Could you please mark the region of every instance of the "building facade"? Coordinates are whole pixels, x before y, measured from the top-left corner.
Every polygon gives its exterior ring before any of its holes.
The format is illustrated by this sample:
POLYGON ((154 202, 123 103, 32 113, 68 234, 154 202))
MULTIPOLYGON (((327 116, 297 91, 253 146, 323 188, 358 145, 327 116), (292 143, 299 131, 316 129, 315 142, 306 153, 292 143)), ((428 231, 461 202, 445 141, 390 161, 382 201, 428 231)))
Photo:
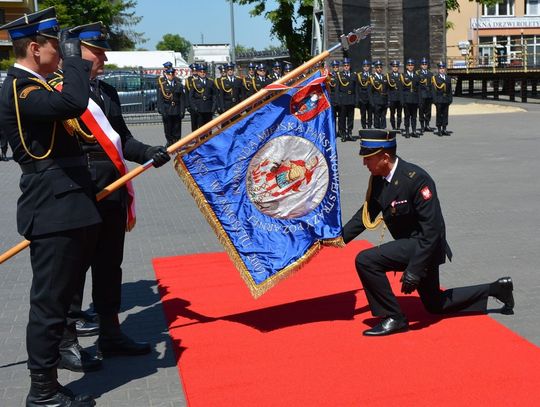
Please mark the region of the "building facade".
MULTIPOLYGON (((20 17, 25 14, 30 14, 37 10, 37 0, 0 0, 0 25, 10 22, 20 17)), ((0 60, 8 59, 11 54, 12 44, 7 31, 5 30, 0 32, 0 60)))
POLYGON ((521 67, 525 65, 530 67, 540 65, 540 0, 504 0, 493 6, 485 6, 474 2, 460 1, 460 11, 449 12, 448 17, 451 27, 447 32, 447 55, 450 66, 460 67, 466 64, 468 58, 472 66, 490 66, 495 64, 500 67, 521 67))

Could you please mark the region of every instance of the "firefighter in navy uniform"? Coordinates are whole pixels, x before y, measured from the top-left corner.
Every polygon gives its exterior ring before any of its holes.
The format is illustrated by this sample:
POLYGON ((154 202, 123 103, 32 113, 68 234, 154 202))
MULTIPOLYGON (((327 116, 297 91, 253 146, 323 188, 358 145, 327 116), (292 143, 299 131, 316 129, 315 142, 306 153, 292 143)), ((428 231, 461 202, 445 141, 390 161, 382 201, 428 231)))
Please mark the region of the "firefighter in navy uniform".
POLYGON ((27 366, 30 371, 31 385, 26 401, 26 407, 48 406, 53 407, 90 407, 96 404, 91 396, 76 396, 57 382, 57 368, 60 358, 59 350, 69 306, 90 262, 97 240, 97 233, 101 218, 96 206, 95 193, 85 157, 77 139, 66 130, 67 120, 79 117, 87 107, 90 92, 89 75, 92 63, 81 59, 80 40, 68 36, 67 31, 59 34, 55 11, 53 7, 18 18, 0 28, 8 31, 12 41, 16 64, 9 69, 1 90, 0 107, 0 121, 13 153, 14 160, 20 165, 22 173, 20 180, 21 195, 17 203, 17 231, 30 241, 30 258, 32 270, 32 280, 29 297, 30 307, 26 336, 26 343, 28 355, 27 366), (61 92, 54 91, 46 82, 45 78, 57 69, 60 59, 63 54, 66 85, 61 92))
POLYGON ((492 296, 504 303, 501 313, 512 314, 514 306, 512 278, 504 277, 490 284, 442 290, 439 284, 439 266, 453 256, 446 240, 444 220, 437 194, 435 183, 428 173, 417 165, 407 162, 396 155, 396 131, 364 130, 361 134, 360 153, 363 163, 371 173, 368 190, 364 204, 343 228, 343 239, 347 244, 366 229, 374 229, 384 221, 394 240, 360 252, 355 259, 356 268, 373 315, 380 318, 380 323, 362 333, 367 336, 383 336, 405 331, 409 328, 408 322, 392 290, 386 274, 390 271, 403 272, 401 292, 407 294, 417 290, 421 300, 427 311, 434 314, 445 314, 463 312, 487 312, 488 296, 492 296))
POLYGON ((285 75, 292 71, 293 67, 291 63, 286 62, 284 66, 283 72, 284 74, 285 75))
POLYGON ((369 96, 370 104, 373 110, 373 128, 382 129, 386 128, 386 112, 388 101, 388 94, 387 96, 388 85, 386 77, 382 74, 382 63, 380 60, 376 60, 373 65, 375 68, 375 72, 370 76, 369 96))
POLYGON ((438 63, 438 74, 432 77, 433 93, 433 101, 436 107, 436 116, 437 136, 448 136, 451 134, 447 130, 449 110, 449 106, 452 102, 453 97, 452 94, 452 85, 451 78, 446 73, 446 64, 442 61, 438 63))
POLYGON ((337 76, 340 70, 340 62, 337 60, 333 60, 331 64, 331 69, 328 75, 327 82, 330 100, 332 108, 334 122, 336 126, 336 134, 338 133, 337 128, 338 118, 339 104, 338 95, 339 97, 337 83, 338 85, 338 80, 337 76))
POLYGON ((257 92, 259 91, 267 85, 271 83, 273 81, 267 76, 267 72, 266 67, 263 63, 261 63, 256 66, 256 74, 254 82, 255 86, 254 90, 257 92))
POLYGON ((341 139, 342 142, 352 140, 352 134, 354 123, 354 112, 356 101, 356 95, 355 91, 356 85, 355 73, 351 72, 350 59, 348 58, 344 58, 343 63, 343 70, 337 74, 338 84, 339 117, 338 120, 338 135, 341 139))
POLYGON ((185 88, 184 92, 185 96, 186 107, 190 114, 191 130, 193 133, 197 128, 197 124, 198 120, 197 113, 194 112, 191 106, 190 92, 193 87, 193 83, 196 78, 198 78, 198 65, 194 63, 189 65, 191 74, 185 79, 184 88, 185 88))
POLYGON ((247 69, 247 74, 243 77, 242 82, 243 85, 242 90, 242 99, 244 100, 248 98, 253 95, 256 91, 255 86, 255 70, 256 66, 253 62, 249 62, 247 69))
POLYGON ((225 74, 216 80, 216 84, 219 92, 218 99, 218 113, 220 114, 226 111, 236 105, 241 101, 242 84, 242 80, 234 74, 235 65, 229 62, 225 67, 225 74))
POLYGON ((369 94, 371 71, 371 62, 367 60, 364 60, 362 66, 362 73, 357 73, 356 104, 360 108, 361 123, 362 129, 368 129, 372 127, 373 123, 373 113, 369 98, 369 94))
POLYGON ((402 84, 399 71, 400 62, 394 59, 391 63, 391 72, 386 73, 386 77, 388 85, 388 105, 390 112, 390 122, 393 130, 400 130, 402 121, 402 107, 401 100, 402 84))
POLYGON ((419 75, 416 74, 414 70, 415 66, 415 62, 413 59, 409 58, 406 63, 406 69, 404 73, 402 73, 400 78, 402 89, 402 104, 404 108, 404 121, 405 131, 403 135, 407 138, 412 137, 420 138, 420 133, 417 129, 417 116, 419 101, 419 75))
POLYGON ((420 125, 420 130, 423 132, 429 132, 434 130, 429 126, 431 118, 431 112, 433 100, 432 89, 432 80, 433 74, 429 69, 429 60, 424 56, 421 60, 421 66, 417 73, 419 76, 419 109, 418 113, 420 125))
POLYGON ((213 79, 208 77, 207 76, 207 65, 199 65, 198 69, 199 73, 199 77, 194 80, 191 87, 190 92, 191 109, 195 112, 197 119, 196 128, 199 128, 212 120, 213 114, 217 109, 218 93, 213 79))
POLYGON ((269 78, 271 81, 275 81, 279 79, 283 76, 282 73, 281 63, 279 61, 275 61, 273 64, 272 68, 272 72, 269 76, 269 78))
MULTIPOLYGON (((134 226, 134 219, 128 221, 129 194, 125 185, 98 202, 97 207, 102 220, 98 230, 98 242, 91 259, 92 287, 92 296, 95 310, 99 317, 99 336, 97 342, 97 352, 100 357, 120 355, 132 356, 146 354, 151 351, 150 344, 143 342, 135 342, 121 331, 118 316, 120 309, 123 253, 126 230, 131 230, 134 226)), ((149 146, 135 139, 127 127, 122 115, 119 98, 115 88, 103 81, 97 80, 97 76, 104 73, 104 64, 107 59, 105 52, 110 49, 105 28, 100 21, 75 27, 69 30, 70 35, 80 38, 83 58, 93 62, 90 74, 90 98, 105 115, 108 122, 117 134, 121 145, 121 155, 127 160, 142 164, 152 159, 155 168, 164 164, 171 159, 163 146, 149 146)), ((68 123, 73 135, 80 139, 82 148, 86 155, 96 194, 121 176, 110 156, 80 119, 68 123)), ((67 320, 67 325, 60 348, 61 361, 59 366, 72 371, 89 371, 101 368, 101 362, 90 357, 78 344, 75 327, 76 317, 81 310, 84 287, 84 278, 80 284, 71 304, 67 320)), ((67 82, 67 76, 63 70, 57 72, 49 82, 52 87, 57 87, 61 81, 63 87, 67 82)))
POLYGON ((166 141, 166 146, 170 146, 181 138, 181 128, 182 120, 185 114, 185 95, 184 88, 179 78, 175 77, 176 70, 172 67, 164 70, 164 75, 159 77, 157 81, 157 110, 162 116, 166 141))

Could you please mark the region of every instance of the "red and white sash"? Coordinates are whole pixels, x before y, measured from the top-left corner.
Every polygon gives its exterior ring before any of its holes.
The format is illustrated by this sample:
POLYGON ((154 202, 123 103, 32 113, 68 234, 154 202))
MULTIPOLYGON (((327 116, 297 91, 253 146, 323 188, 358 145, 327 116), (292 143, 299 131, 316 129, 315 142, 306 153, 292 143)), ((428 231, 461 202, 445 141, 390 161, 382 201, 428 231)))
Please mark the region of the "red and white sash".
MULTIPOLYGON (((101 108, 96 102, 89 98, 89 103, 87 109, 80 118, 96 139, 107 155, 111 160, 119 172, 121 176, 125 175, 128 171, 123 155, 122 143, 120 135, 114 130, 101 108)), ((127 181, 126 185, 128 192, 128 209, 126 230, 131 231, 134 227, 136 222, 135 205, 135 195, 133 186, 131 181, 127 181)), ((58 83, 55 87, 59 92, 62 88, 62 83, 58 83)))

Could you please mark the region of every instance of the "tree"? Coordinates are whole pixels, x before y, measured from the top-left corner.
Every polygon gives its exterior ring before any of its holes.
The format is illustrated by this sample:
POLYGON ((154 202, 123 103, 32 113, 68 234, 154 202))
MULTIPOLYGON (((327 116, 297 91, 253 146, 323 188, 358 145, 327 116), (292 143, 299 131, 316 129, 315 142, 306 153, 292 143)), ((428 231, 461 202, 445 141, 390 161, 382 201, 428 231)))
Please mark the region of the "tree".
POLYGON ((142 17, 136 16, 132 9, 137 5, 137 0, 39 0, 40 9, 55 6, 58 21, 61 26, 67 27, 71 27, 98 21, 102 21, 104 25, 108 28, 110 36, 109 42, 113 50, 119 50, 134 49, 136 43, 143 43, 147 41, 141 33, 133 31, 133 27, 141 21, 142 17))
POLYGON ((285 45, 289 52, 290 57, 292 64, 298 64, 310 58, 312 27, 313 0, 278 0, 278 7, 274 10, 266 11, 266 2, 263 0, 232 0, 240 5, 253 4, 253 9, 249 12, 253 16, 258 16, 262 15, 270 21, 272 26, 271 31, 271 35, 276 38, 285 45))
POLYGON ((236 55, 243 54, 251 53, 256 52, 255 48, 253 47, 247 47, 240 44, 236 44, 235 49, 235 51, 236 55))
POLYGON ((156 44, 156 50, 172 50, 176 52, 180 52, 186 58, 192 48, 192 44, 189 41, 177 34, 172 34, 168 33, 163 36, 161 41, 156 44))

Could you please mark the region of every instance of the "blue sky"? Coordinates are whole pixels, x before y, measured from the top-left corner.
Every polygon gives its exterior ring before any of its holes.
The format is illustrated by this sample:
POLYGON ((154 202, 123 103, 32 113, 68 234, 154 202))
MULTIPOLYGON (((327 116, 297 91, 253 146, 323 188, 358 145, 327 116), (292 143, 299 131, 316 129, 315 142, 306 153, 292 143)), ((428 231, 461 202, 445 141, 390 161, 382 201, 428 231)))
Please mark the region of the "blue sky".
MULTIPOLYGON (((169 0, 165 1, 149 0, 138 0, 138 4, 135 10, 136 14, 143 17, 142 21, 135 27, 135 31, 144 32, 149 41, 143 44, 138 44, 137 47, 143 47, 149 50, 154 50, 156 45, 166 33, 178 34, 192 43, 201 43, 204 38, 204 43, 231 43, 230 10, 230 2, 226 0, 169 0)), ((279 45, 279 41, 270 38, 270 23, 263 17, 252 17, 248 14, 253 5, 240 6, 234 3, 235 33, 236 43, 247 47, 253 47, 257 50, 261 50, 270 45, 279 45)), ((276 2, 272 0, 267 2, 267 9, 274 10, 276 2)))

